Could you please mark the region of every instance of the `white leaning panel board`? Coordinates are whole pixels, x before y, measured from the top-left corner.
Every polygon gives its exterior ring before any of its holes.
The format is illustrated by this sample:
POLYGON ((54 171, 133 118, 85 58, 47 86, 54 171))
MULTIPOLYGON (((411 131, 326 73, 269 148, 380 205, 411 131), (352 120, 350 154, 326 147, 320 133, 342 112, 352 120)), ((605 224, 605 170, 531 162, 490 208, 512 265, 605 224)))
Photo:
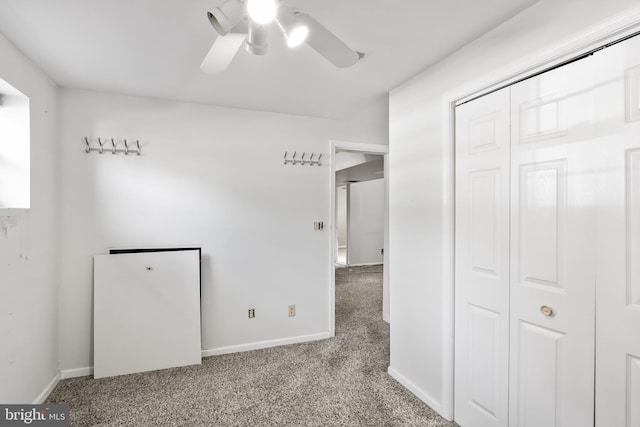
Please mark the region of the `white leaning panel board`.
POLYGON ((94 256, 94 378, 99 378, 201 363, 200 284, 200 262, 198 250, 150 252, 102 255, 94 256))

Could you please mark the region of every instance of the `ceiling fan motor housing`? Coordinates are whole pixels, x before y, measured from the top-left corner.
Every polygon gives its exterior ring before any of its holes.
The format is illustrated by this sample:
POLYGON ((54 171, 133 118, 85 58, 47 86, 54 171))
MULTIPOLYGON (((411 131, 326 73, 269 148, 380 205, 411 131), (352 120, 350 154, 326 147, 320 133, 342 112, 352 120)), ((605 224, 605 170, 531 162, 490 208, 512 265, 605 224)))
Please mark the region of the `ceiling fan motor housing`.
POLYGON ((265 25, 261 25, 256 23, 252 21, 249 26, 249 28, 245 44, 245 49, 250 53, 258 55, 263 55, 267 53, 268 47, 268 27, 265 25))

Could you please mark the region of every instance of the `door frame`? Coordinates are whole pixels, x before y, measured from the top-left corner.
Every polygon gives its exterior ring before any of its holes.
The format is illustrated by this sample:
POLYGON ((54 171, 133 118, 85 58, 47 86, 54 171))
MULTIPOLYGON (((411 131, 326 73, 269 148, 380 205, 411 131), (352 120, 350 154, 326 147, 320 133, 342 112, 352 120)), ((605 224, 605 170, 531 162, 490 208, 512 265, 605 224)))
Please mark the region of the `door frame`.
MULTIPOLYGON (((345 266, 349 266, 349 240, 350 218, 350 183, 347 183, 342 186, 335 186, 336 189, 344 187, 346 192, 345 218, 346 228, 346 235, 345 266)), ((336 204, 335 214, 335 223, 336 229, 339 222, 337 205, 336 204)), ((336 190, 336 203, 338 199, 338 193, 336 190)), ((336 242, 337 244, 338 234, 336 230, 336 242)), ((336 259, 334 260, 337 264, 337 252, 336 255, 336 259)), ((339 251, 339 244, 338 247, 338 253, 339 251)))
POLYGON ((442 355, 442 398, 440 414, 448 420, 454 420, 454 384, 455 376, 454 367, 455 353, 454 342, 455 324, 454 299, 455 291, 454 274, 455 208, 454 204, 455 196, 455 108, 457 104, 467 101, 563 64, 597 48, 629 36, 640 31, 640 6, 637 6, 586 29, 572 38, 546 47, 539 51, 482 76, 446 93, 441 99, 441 106, 443 115, 442 160, 442 170, 444 202, 442 208, 443 226, 441 238, 443 282, 442 355))
MULTIPOLYGON (((337 237, 336 226, 336 179, 335 181, 336 167, 335 160, 337 152, 350 152, 366 154, 385 155, 389 153, 389 145, 353 142, 337 140, 330 140, 330 222, 329 226, 331 235, 329 252, 330 292, 329 298, 330 326, 330 336, 335 336, 335 261, 337 254, 336 241, 337 237)), ((388 200, 385 200, 385 236, 388 228, 388 200)), ((385 247, 385 255, 383 263, 383 269, 386 265, 388 248, 385 247)), ((385 161, 384 178, 388 179, 387 172, 387 166, 385 161)), ((388 246, 386 241, 385 246, 388 246)))

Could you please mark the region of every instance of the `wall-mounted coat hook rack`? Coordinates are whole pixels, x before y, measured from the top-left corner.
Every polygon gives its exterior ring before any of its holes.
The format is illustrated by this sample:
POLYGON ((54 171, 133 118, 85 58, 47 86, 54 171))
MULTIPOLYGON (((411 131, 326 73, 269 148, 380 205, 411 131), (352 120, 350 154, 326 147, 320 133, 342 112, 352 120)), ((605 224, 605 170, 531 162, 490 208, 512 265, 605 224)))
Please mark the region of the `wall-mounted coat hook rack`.
POLYGON ((134 154, 140 156, 142 146, 139 140, 135 140, 135 146, 134 143, 125 139, 121 141, 113 138, 108 139, 99 137, 94 139, 97 143, 97 147, 92 145, 92 140, 88 137, 83 137, 83 141, 85 145, 84 153, 89 153, 93 151, 103 154, 105 146, 109 141, 111 145, 111 154, 125 153, 125 155, 134 154), (118 149, 118 147, 121 143, 124 145, 124 149, 118 149))
POLYGON ((314 161, 315 153, 310 153, 310 156, 307 156, 307 152, 303 152, 300 158, 298 158, 298 154, 296 150, 290 158, 288 158, 288 153, 289 152, 285 151, 284 156, 284 163, 285 165, 289 164, 294 165, 306 165, 315 166, 313 165, 322 166, 321 162, 322 154, 318 154, 314 161))

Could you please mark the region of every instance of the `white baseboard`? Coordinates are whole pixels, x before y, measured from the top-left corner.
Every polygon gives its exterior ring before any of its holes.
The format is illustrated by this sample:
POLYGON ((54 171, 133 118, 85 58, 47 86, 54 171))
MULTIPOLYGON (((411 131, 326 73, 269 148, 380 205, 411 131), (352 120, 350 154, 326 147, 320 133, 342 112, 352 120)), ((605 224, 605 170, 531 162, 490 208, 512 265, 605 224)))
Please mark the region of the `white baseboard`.
POLYGON ((384 263, 381 261, 379 262, 365 263, 351 264, 345 265, 348 267, 353 267, 366 266, 381 265, 384 263))
POLYGON ((90 367, 78 368, 75 369, 61 370, 60 375, 60 379, 65 379, 79 377, 88 376, 93 374, 93 368, 91 365, 90 367))
POLYGON ((57 385, 61 378, 60 372, 53 377, 53 378, 50 382, 36 398, 34 399, 33 404, 35 405, 44 403, 47 398, 53 390, 57 385))
POLYGON ((416 396, 440 415, 449 421, 452 419, 448 419, 443 413, 441 403, 434 399, 429 394, 425 392, 414 383, 405 377, 393 368, 389 366, 388 371, 389 375, 392 377, 416 396))
MULTIPOLYGON (((248 351, 285 345, 320 340, 333 337, 329 332, 323 333, 278 339, 231 346, 223 347, 212 349, 202 350, 201 355, 203 357, 248 351)), ((93 366, 88 367, 63 370, 61 371, 57 380, 93 375, 93 366)), ((55 383, 51 389, 55 388, 55 383)))
POLYGON ((331 338, 332 336, 329 332, 323 333, 279 339, 264 341, 223 347, 205 350, 202 351, 202 357, 212 356, 232 353, 243 352, 260 349, 305 342, 313 341, 331 338))

